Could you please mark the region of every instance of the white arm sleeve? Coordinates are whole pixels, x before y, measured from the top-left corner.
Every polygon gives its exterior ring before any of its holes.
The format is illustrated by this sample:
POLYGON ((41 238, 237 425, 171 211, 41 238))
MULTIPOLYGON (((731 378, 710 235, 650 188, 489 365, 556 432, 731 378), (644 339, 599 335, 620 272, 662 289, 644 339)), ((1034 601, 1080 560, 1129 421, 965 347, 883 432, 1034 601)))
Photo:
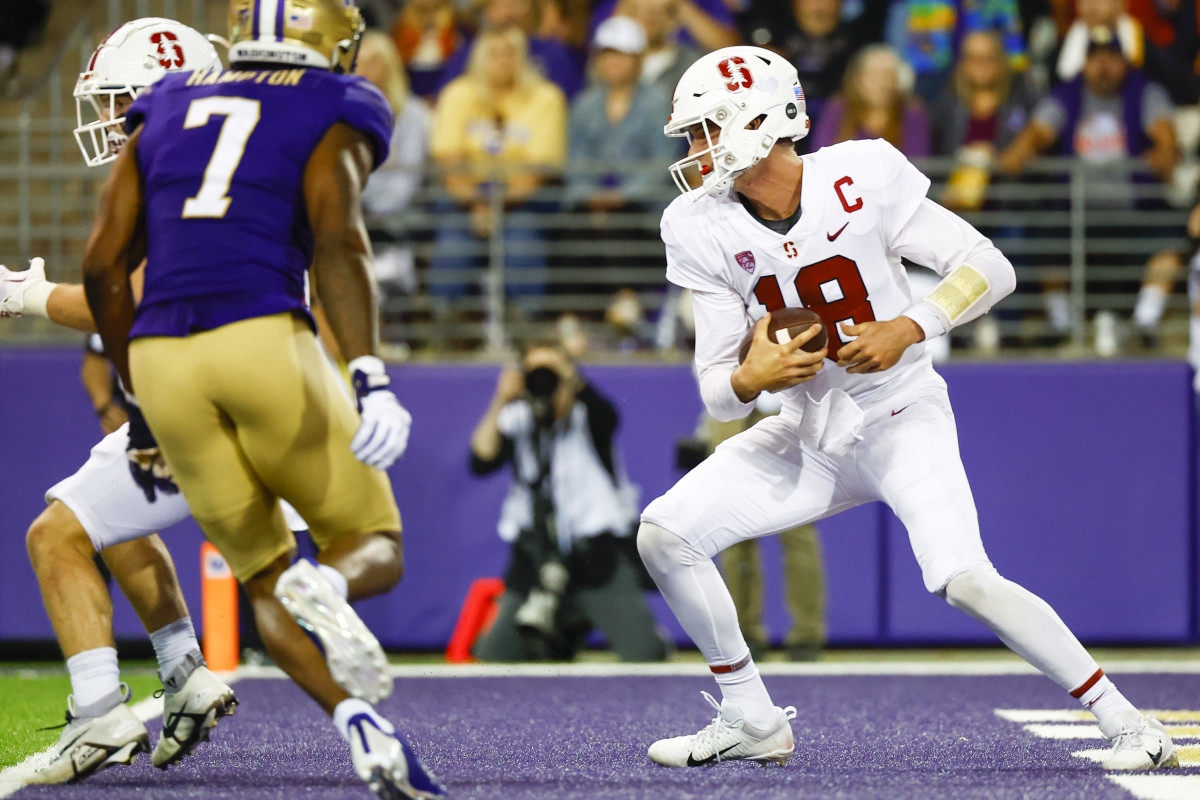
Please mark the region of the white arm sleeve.
POLYGON ((693 291, 696 337, 695 360, 702 401, 711 416, 722 422, 747 417, 755 407, 755 400, 742 404, 732 387, 731 376, 737 365, 737 352, 748 328, 748 320, 742 298, 729 291, 693 291))
MULTIPOLYGON (((924 330, 926 340, 932 339, 959 325, 979 317, 1015 289, 1016 277, 1012 264, 986 237, 959 216, 928 199, 924 199, 910 219, 894 235, 889 247, 896 253, 945 277, 961 266, 968 265, 978 275, 972 275, 972 290, 986 288, 978 297, 971 300, 963 312, 952 319, 945 308, 927 298, 904 313, 924 330)), ((954 275, 938 285, 955 280, 954 275)))

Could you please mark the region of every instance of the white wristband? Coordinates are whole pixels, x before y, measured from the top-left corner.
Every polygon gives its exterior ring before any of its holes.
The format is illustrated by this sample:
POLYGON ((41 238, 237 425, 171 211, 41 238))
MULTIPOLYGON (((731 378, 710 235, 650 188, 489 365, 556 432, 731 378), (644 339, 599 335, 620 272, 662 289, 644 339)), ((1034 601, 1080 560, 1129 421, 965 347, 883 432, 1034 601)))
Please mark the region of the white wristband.
POLYGON ((386 374, 384 362, 379 357, 372 355, 364 355, 356 358, 349 362, 347 366, 348 371, 352 375, 356 372, 361 372, 367 375, 377 375, 386 374))
POLYGON ((22 298, 25 312, 48 318, 47 304, 51 294, 58 284, 47 281, 40 281, 27 289, 22 298))

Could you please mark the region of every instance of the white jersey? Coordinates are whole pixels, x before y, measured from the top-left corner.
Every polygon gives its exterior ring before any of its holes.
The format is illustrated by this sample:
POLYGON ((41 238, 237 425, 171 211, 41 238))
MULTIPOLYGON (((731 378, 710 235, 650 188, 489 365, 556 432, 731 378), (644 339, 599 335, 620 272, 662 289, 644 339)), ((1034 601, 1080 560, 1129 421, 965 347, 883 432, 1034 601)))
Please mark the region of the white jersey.
POLYGON ((974 311, 955 321, 958 325, 983 313, 1016 285, 1011 264, 974 227, 925 198, 931 182, 901 154, 884 140, 845 142, 804 156, 799 218, 786 234, 776 233, 753 217, 735 196, 705 197, 695 203, 681 196, 664 211, 661 228, 666 249, 668 281, 694 291, 697 321, 696 358, 705 405, 719 420, 747 415, 754 405, 738 402, 728 379, 737 364, 737 350, 751 326, 769 311, 784 307, 807 307, 821 316, 829 336, 829 359, 814 380, 782 392, 784 416, 800 416, 807 398, 821 399, 832 389, 841 389, 861 404, 886 391, 885 387, 923 375, 936 380, 923 342, 909 348, 894 368, 875 374, 849 374, 833 362, 844 337, 838 324, 892 319, 908 313, 931 339, 951 327, 948 319, 928 304, 914 306, 901 255, 943 274, 968 261, 988 278, 989 293, 974 311))

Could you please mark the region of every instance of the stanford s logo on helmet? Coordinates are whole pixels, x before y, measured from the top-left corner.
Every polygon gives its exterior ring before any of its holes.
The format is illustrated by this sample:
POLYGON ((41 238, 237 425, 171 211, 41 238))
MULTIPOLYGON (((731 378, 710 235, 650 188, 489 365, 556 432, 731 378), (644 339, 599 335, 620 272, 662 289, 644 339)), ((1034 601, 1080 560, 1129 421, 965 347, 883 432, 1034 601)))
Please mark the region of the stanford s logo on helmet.
POLYGON ((151 35, 151 41, 158 46, 157 52, 159 56, 158 63, 166 70, 183 68, 186 63, 185 55, 179 45, 177 36, 168 30, 158 31, 151 35))
POLYGON ((737 176, 766 156, 779 140, 798 141, 808 134, 809 124, 804 96, 796 69, 785 58, 765 49, 748 46, 736 46, 721 49, 699 58, 681 77, 674 94, 671 114, 663 132, 669 136, 686 136, 694 129, 700 128, 707 144, 705 148, 678 161, 669 168, 680 192, 694 201, 705 195, 719 196, 728 192, 737 176), (719 128, 718 142, 713 144, 713 132, 719 128), (711 168, 700 161, 707 156, 711 161, 711 168), (748 127, 761 118, 761 123, 755 128, 748 127))
POLYGON ((751 88, 753 84, 753 75, 744 67, 745 61, 740 55, 720 61, 718 68, 724 77, 733 79, 725 85, 731 91, 736 91, 741 88, 751 88), (736 79, 734 72, 735 65, 737 72, 736 79))
POLYGON ((124 113, 118 113, 118 98, 135 99, 140 92, 170 71, 219 69, 221 64, 215 49, 204 35, 176 21, 162 18, 144 18, 129 22, 113 31, 96 49, 89 60, 87 70, 79 75, 74 92, 78 120, 74 135, 88 166, 96 166, 114 160, 127 137, 124 131, 124 113))
POLYGON ((353 71, 361 36, 365 26, 360 11, 351 0, 231 0, 229 5, 230 47, 228 56, 231 64, 256 62, 301 67, 317 67, 347 74, 353 71))

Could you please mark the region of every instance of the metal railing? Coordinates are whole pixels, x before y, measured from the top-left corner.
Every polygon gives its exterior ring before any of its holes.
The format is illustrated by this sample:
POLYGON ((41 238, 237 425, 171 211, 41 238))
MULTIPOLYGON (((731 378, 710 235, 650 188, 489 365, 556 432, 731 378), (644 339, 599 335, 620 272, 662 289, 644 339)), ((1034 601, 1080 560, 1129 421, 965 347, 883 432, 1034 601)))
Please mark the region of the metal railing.
MULTIPOLYGON (((661 210, 676 196, 661 163, 633 167, 661 178, 653 194, 636 207, 608 213, 593 212, 567 204, 572 176, 611 173, 613 164, 575 164, 549 181, 529 202, 508 206, 499 192, 484 195, 493 223, 489 230, 442 189, 442 178, 430 168, 419 190, 404 212, 369 219, 381 268, 383 334, 397 356, 407 349, 445 354, 499 354, 513 338, 567 331, 580 333, 607 350, 686 349, 686 313, 680 314, 678 294, 665 284, 663 248, 657 234, 661 210)), ((1182 246, 1187 209, 1169 205, 1164 188, 1153 180, 1128 178, 1140 165, 1124 161, 1096 171, 1075 161, 1048 159, 1034 163, 1019 180, 992 180, 980 209, 960 212, 995 241, 1017 267, 1020 287, 989 316, 1007 350, 1069 343, 1077 354, 1087 351, 1094 319, 1128 320, 1144 264, 1153 253, 1182 246), (1068 327, 1062 331, 1049 324, 1044 308, 1044 286, 1065 287, 1069 301, 1068 327)), ((33 255, 45 256, 53 280, 75 281, 105 170, 84 168, 71 132, 75 124, 71 88, 99 36, 129 18, 152 15, 173 17, 207 31, 220 27, 224 4, 190 0, 111 0, 74 24, 36 91, 19 103, 18 113, 0 117, 0 262, 16 267, 33 255)), ((0 342, 40 343, 75 340, 75 335, 41 320, 24 318, 0 324, 0 342)), ((1175 291, 1162 329, 1163 341, 1173 352, 1182 352, 1187 333, 1187 298, 1175 291)), ((953 160, 933 159, 918 163, 934 182, 929 196, 942 200, 958 165, 953 160)), ((970 344, 969 330, 957 338, 970 344)))
MULTIPOLYGON (((440 176, 430 175, 403 213, 368 218, 380 263, 401 266, 381 274, 383 335, 401 353, 405 348, 445 353, 500 353, 514 337, 549 335, 564 327, 581 332, 604 349, 654 349, 683 344, 687 332, 670 334, 664 316, 677 314, 677 293, 667 289, 658 224, 662 208, 676 196, 666 182, 639 206, 602 214, 568 206, 564 181, 550 181, 527 203, 506 206, 500 191, 482 195, 494 224, 482 230, 471 213, 442 190, 440 176), (624 315, 610 311, 619 292, 624 315)), ((1158 183, 1126 177, 1138 164, 1116 164, 1100 174, 1070 160, 1046 160, 1035 163, 1022 179, 993 182, 981 209, 960 212, 998 245, 1016 266, 1020 287, 991 314, 1002 340, 1010 347, 1040 347, 1066 340, 1078 350, 1087 347, 1095 315, 1129 319, 1146 259, 1159 251, 1182 248, 1187 210, 1169 206, 1158 183), (1070 328, 1054 330, 1044 314, 1044 286, 1063 286, 1069 296, 1070 328)), ((0 227, 0 262, 16 265, 33 254, 45 255, 56 280, 72 280, 90 228, 101 170, 87 170, 74 155, 64 159, 52 142, 69 120, 18 120, 19 160, 0 165, 0 186, 17 188, 0 195, 0 218, 17 221, 0 227)), ((73 336, 35 320, 16 320, 0 328, 0 340, 42 342, 73 336)), ((1186 298, 1175 293, 1163 329, 1165 342, 1178 352, 1186 332, 1186 298)), ((930 197, 943 199, 954 162, 928 159, 919 165, 933 180, 930 197)), ((566 174, 610 171, 608 166, 573 165, 566 174)), ((638 166, 665 175, 662 163, 638 166)))
MULTIPOLYGON (((523 206, 507 207, 499 192, 486 196, 494 223, 489 231, 474 231, 473 216, 448 197, 432 170, 405 212, 369 219, 381 268, 383 331, 396 356, 408 349, 446 354, 498 354, 513 338, 574 330, 613 350, 686 348, 686 309, 680 314, 678 294, 665 284, 663 251, 657 233, 660 210, 676 196, 661 163, 639 167, 661 177, 661 189, 636 209, 600 214, 567 206, 564 186, 573 174, 610 172, 613 165, 573 165, 523 206)), ((988 317, 1006 352, 1068 342, 1072 354, 1088 352, 1096 318, 1121 321, 1129 318, 1144 263, 1153 253, 1182 246, 1187 209, 1171 205, 1159 183, 1126 177, 1140 165, 1122 162, 1097 171, 1074 161, 1048 159, 1034 163, 1019 180, 992 180, 981 208, 960 213, 992 238, 1018 269, 1019 287, 988 317), (1066 331, 1051 326, 1044 309, 1046 285, 1066 288, 1069 314, 1066 331)), ((99 37, 128 19, 153 15, 176 18, 201 30, 223 30, 224 3, 201 0, 108 0, 99 8, 79 0, 65 0, 80 10, 37 90, 20 102, 17 114, 0 116, 0 264, 21 265, 32 255, 43 255, 54 280, 75 280, 105 171, 84 168, 71 133, 75 120, 70 88, 99 37)), ((77 337, 42 320, 25 318, 0 324, 0 343, 74 341, 77 337)), ((1161 333, 1169 352, 1182 352, 1187 335, 1187 300, 1179 290, 1171 295, 1161 333)), ((941 200, 958 165, 951 159, 932 159, 918 163, 934 182, 929 196, 941 200)), ((970 330, 955 336, 969 345, 970 330)))
MULTIPOLYGON (((664 280, 664 254, 657 230, 661 211, 677 194, 666 185, 640 209, 601 215, 566 206, 562 184, 543 189, 532 208, 504 210, 500 195, 490 196, 492 214, 512 221, 507 237, 498 223, 488 235, 470 235, 471 215, 447 196, 433 177, 403 215, 371 222, 381 241, 394 237, 405 242, 417 267, 403 284, 384 284, 384 321, 387 338, 435 350, 501 350, 513 335, 547 335, 562 327, 562 315, 570 315, 569 329, 580 328, 603 349, 654 349, 685 343, 686 319, 672 335, 667 324, 654 326, 664 316, 676 315, 677 292, 669 290, 664 280), (610 309, 619 291, 623 308, 640 307, 644 315, 642 324, 615 323, 610 309), (513 234, 532 223, 541 235, 534 246, 513 234), (447 238, 461 240, 454 258, 445 258, 447 238), (518 266, 532 251, 541 267, 518 266), (526 292, 531 281, 539 291, 526 292)), ((1047 159, 1035 163, 1019 180, 993 180, 981 208, 959 212, 988 236, 1015 263, 1020 287, 991 314, 992 331, 1009 350, 1069 346, 1068 351, 1080 355, 1090 347, 1097 314, 1124 326, 1131 314, 1146 260, 1159 251, 1183 249, 1187 210, 1170 206, 1162 186, 1145 175, 1144 165, 1132 161, 1109 165, 1101 172, 1070 159, 1047 159), (1065 290, 1070 309, 1067 329, 1057 329, 1047 317, 1045 293, 1049 287, 1065 290)), ((1186 299, 1180 291, 1171 297, 1162 336, 1171 352, 1181 352, 1186 339, 1186 299)), ((917 164, 933 181, 930 198, 946 199, 948 180, 958 165, 951 159, 928 159, 917 164)), ((568 171, 609 171, 609 165, 573 165, 568 171)), ((645 164, 639 168, 665 173, 661 164, 645 164)), ((970 330, 957 337, 970 345, 970 330)))

